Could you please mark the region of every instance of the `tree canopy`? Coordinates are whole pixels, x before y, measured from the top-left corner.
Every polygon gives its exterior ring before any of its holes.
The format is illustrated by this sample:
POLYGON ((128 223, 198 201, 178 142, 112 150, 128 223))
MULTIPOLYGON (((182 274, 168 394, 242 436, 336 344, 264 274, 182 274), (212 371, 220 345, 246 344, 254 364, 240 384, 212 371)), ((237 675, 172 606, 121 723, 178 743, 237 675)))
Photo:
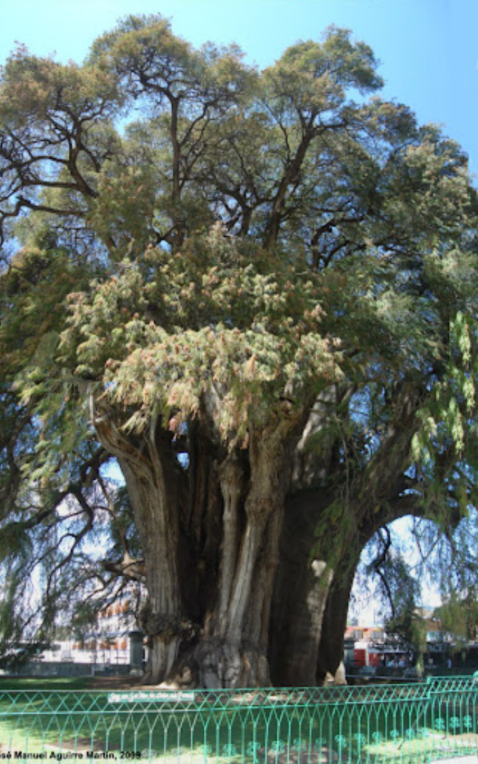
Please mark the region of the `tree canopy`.
POLYGON ((214 687, 275 682, 309 684, 337 668, 350 587, 362 548, 380 527, 404 514, 431 517, 446 533, 476 506, 477 199, 462 149, 433 125, 420 126, 407 106, 379 99, 381 80, 372 50, 343 29, 328 28, 321 42, 299 41, 263 72, 249 66, 237 46, 192 48, 159 16, 129 16, 95 42, 85 63, 64 65, 19 47, 4 63, 0 88, 0 224, 3 264, 0 276, 0 351, 2 356, 0 455, 1 554, 6 586, 0 617, 6 639, 28 626, 39 631, 58 608, 71 608, 73 590, 94 604, 131 585, 147 592, 137 615, 151 642, 149 676, 154 682, 174 678, 214 687), (112 461, 120 467, 128 494, 114 486, 105 468, 112 461), (33 596, 33 613, 24 617, 32 576, 42 593, 33 596))

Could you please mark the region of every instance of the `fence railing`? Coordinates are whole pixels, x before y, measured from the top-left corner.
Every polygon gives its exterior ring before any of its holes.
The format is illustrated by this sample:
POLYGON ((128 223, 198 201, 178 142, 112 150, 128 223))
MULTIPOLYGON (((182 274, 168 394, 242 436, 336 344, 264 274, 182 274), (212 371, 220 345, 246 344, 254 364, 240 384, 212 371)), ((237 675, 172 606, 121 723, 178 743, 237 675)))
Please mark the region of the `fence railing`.
POLYGON ((478 686, 473 677, 441 678, 405 685, 370 685, 346 687, 219 691, 190 690, 178 692, 150 689, 107 692, 72 691, 6 691, 0 693, 0 761, 133 761, 193 764, 395 764, 411 764, 478 754, 477 716, 478 686))

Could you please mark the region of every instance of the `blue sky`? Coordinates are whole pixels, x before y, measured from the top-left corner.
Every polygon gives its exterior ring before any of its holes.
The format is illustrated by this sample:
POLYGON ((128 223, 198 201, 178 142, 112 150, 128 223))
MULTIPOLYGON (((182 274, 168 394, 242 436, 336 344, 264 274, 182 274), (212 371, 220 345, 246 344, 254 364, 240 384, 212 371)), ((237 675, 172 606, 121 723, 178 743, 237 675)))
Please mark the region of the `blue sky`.
POLYGON ((325 28, 332 23, 350 28, 356 37, 369 43, 381 62, 380 73, 386 81, 385 95, 405 103, 413 108, 421 121, 441 124, 448 135, 461 143, 470 156, 472 170, 478 177, 478 2, 474 0, 85 0, 67 3, 63 0, 0 0, 0 61, 4 60, 17 41, 26 44, 34 54, 45 55, 55 52, 59 60, 82 60, 95 37, 114 26, 117 18, 130 13, 160 13, 172 20, 174 32, 198 46, 209 39, 217 43, 238 42, 250 60, 263 67, 273 62, 286 47, 301 39, 318 39, 325 28))

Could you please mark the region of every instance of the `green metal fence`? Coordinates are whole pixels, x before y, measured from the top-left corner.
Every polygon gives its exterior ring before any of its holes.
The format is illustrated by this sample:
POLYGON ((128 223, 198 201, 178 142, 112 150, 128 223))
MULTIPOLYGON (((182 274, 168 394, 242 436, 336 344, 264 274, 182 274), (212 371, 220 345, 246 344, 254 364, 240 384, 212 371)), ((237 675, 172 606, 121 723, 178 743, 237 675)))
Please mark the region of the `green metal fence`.
POLYGON ((478 685, 472 676, 396 685, 227 691, 190 691, 176 692, 153 689, 108 692, 72 691, 43 692, 17 690, 0 693, 0 760, 7 761, 136 761, 187 764, 246 764, 385 764, 425 762, 472 755, 478 764, 477 708, 478 704, 478 685))

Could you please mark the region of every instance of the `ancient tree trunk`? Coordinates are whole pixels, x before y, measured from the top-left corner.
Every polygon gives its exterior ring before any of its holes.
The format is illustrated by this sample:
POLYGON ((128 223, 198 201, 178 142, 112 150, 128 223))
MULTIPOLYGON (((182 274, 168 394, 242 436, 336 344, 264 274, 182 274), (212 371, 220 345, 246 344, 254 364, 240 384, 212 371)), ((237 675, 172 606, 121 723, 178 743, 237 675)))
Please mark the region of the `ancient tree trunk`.
MULTIPOLYGON (((226 451, 199 422, 192 423, 188 433, 190 462, 187 472, 181 469, 171 448, 171 435, 154 421, 140 435, 126 435, 117 428, 106 406, 91 416, 100 440, 118 460, 124 473, 143 552, 148 601, 141 615, 141 625, 150 640, 149 682, 191 681, 205 687, 230 687, 266 685, 313 685, 328 673, 335 674, 341 660, 349 596, 354 574, 363 546, 381 525, 408 511, 394 499, 404 488, 397 476, 401 475, 410 440, 391 422, 380 452, 372 457, 365 473, 357 473, 347 485, 346 500, 339 491, 344 479, 331 440, 319 461, 307 449, 307 415, 312 433, 323 428, 337 405, 335 389, 322 395, 311 414, 312 400, 299 413, 288 407, 271 417, 272 425, 250 428, 248 448, 226 451), (316 488, 287 497, 293 475, 296 486, 312 481, 323 486, 338 482, 334 489, 316 488), (301 470, 291 455, 301 452, 301 470), (351 497, 362 497, 353 505, 351 497)), ((406 388, 398 417, 413 420, 413 408, 406 388)))
POLYGON ((280 558, 274 591, 269 651, 272 681, 279 686, 321 684, 327 676, 343 681, 340 672, 344 649, 344 639, 350 595, 357 566, 364 547, 379 528, 400 517, 421 512, 420 504, 408 495, 389 501, 373 513, 365 513, 363 505, 355 506, 355 523, 348 532, 338 536, 332 530, 325 530, 319 539, 315 534, 319 521, 331 500, 324 490, 300 492, 287 499, 285 520, 280 549, 280 558))
POLYGON ((344 658, 344 639, 350 598, 356 567, 347 560, 347 570, 343 571, 338 570, 330 588, 324 610, 319 644, 316 659, 316 675, 317 683, 321 684, 328 675, 335 678, 344 658))
POLYGON ((164 435, 156 422, 151 422, 150 428, 142 437, 140 447, 122 434, 103 412, 101 417, 95 417, 94 421, 99 438, 108 450, 116 456, 123 472, 144 556, 145 582, 148 594, 148 600, 141 614, 140 625, 149 639, 150 646, 147 679, 157 684, 167 678, 176 662, 183 633, 188 630, 188 624, 184 617, 182 606, 178 572, 179 519, 176 482, 174 478, 174 465, 165 462, 162 456, 161 439, 164 435))
POLYGON ((207 687, 230 687, 264 685, 270 684, 268 657, 268 642, 271 599, 283 518, 284 500, 290 474, 287 457, 291 433, 278 428, 273 431, 255 433, 249 448, 247 477, 238 461, 228 458, 219 470, 224 503, 221 564, 219 570, 217 604, 207 619, 202 640, 195 651, 195 658, 198 664, 200 684, 207 687))
POLYGON ((281 546, 281 555, 274 593, 270 641, 271 672, 274 684, 285 686, 297 685, 312 686, 322 683, 327 674, 335 677, 343 659, 344 636, 351 588, 361 552, 370 537, 357 531, 353 536, 338 538, 331 533, 319 540, 314 533, 327 500, 323 491, 300 492, 289 499, 281 546))
POLYGON ((333 573, 325 561, 314 556, 315 530, 325 499, 324 494, 318 491, 303 491, 287 499, 285 517, 280 547, 280 561, 276 577, 272 605, 269 653, 272 682, 279 686, 310 686, 316 683, 316 662, 321 633, 323 614, 333 573))
POLYGON ((178 542, 178 529, 176 508, 169 500, 161 475, 154 469, 149 480, 138 480, 137 475, 131 472, 129 465, 123 464, 122 466, 141 541, 146 567, 146 585, 148 593, 148 600, 141 614, 140 625, 149 638, 149 649, 148 680, 155 683, 162 681, 167 678, 177 660, 181 638, 181 633, 184 628, 180 595, 177 558, 178 542))
MULTIPOLYGON (((192 456, 187 478, 172 454, 167 433, 153 423, 137 440, 124 436, 104 415, 95 422, 100 439, 117 458, 123 469, 143 552, 148 600, 140 622, 151 643, 148 679, 155 683, 189 678, 204 687, 230 687, 264 685, 313 685, 328 672, 334 675, 341 661, 348 602, 353 577, 363 546, 379 526, 408 511, 389 496, 392 476, 399 470, 389 457, 387 478, 374 462, 373 493, 366 493, 358 483, 355 495, 367 496, 355 506, 335 501, 336 495, 323 489, 303 491, 285 499, 290 486, 294 452, 305 422, 285 417, 272 427, 251 431, 248 449, 226 453, 210 449, 192 456), (374 513, 370 514, 369 495, 374 495, 374 513), (184 484, 188 488, 183 496, 178 487, 184 484), (315 536, 321 523, 320 539, 315 536)), ((392 431, 389 440, 397 461, 396 434, 392 431)))
POLYGON ((355 572, 364 546, 380 527, 406 514, 420 513, 420 506, 407 491, 407 479, 404 471, 409 462, 410 441, 418 425, 416 411, 420 401, 420 389, 405 383, 397 393, 395 405, 383 435, 381 447, 371 458, 365 469, 344 470, 345 461, 337 461, 333 439, 327 438, 321 441, 320 457, 307 447, 307 438, 325 429, 339 402, 347 399, 351 391, 330 388, 318 399, 296 450, 293 480, 295 486, 302 487, 312 481, 318 486, 329 486, 298 492, 287 499, 285 520, 280 549, 280 558, 274 592, 269 651, 272 679, 276 685, 312 685, 323 680, 327 673, 335 677, 343 657, 343 645, 349 599, 355 572))
POLYGON ((209 490, 200 464, 189 476, 190 502, 182 500, 174 477, 180 467, 168 458, 168 448, 162 448, 162 440, 166 435, 154 427, 135 444, 133 438, 127 438, 103 417, 96 425, 102 441, 118 459, 123 471, 143 551, 148 598, 139 622, 151 642, 148 680, 154 683, 180 681, 187 675, 203 687, 232 687, 270 684, 268 653, 270 609, 283 517, 284 501, 290 478, 290 452, 294 449, 300 428, 296 419, 286 417, 274 427, 252 433, 248 450, 234 452, 216 461, 208 454, 207 461, 222 499, 218 504, 215 490, 209 490), (197 587, 184 583, 192 578, 200 582, 197 587), (213 545, 217 554, 209 554, 213 545))

